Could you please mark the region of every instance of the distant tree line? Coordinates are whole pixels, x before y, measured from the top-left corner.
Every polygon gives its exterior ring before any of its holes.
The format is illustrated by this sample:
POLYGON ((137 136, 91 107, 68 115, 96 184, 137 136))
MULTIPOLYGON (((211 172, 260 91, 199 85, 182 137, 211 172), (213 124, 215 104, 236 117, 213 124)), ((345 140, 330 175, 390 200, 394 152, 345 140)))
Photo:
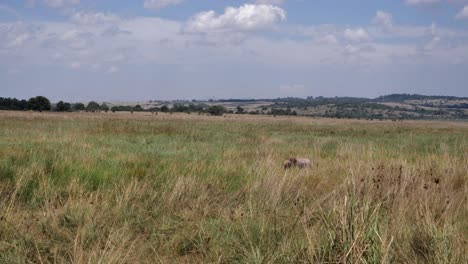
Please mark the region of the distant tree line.
POLYGON ((228 109, 221 105, 209 105, 201 103, 199 104, 188 104, 188 105, 180 103, 175 103, 171 109, 168 105, 164 105, 160 107, 154 107, 147 110, 153 112, 176 113, 188 113, 186 114, 195 113, 205 113, 218 116, 222 115, 226 113, 234 113, 233 111, 228 109))
POLYGON ((77 111, 98 112, 102 111, 106 112, 110 111, 115 112, 121 111, 136 112, 141 112, 145 111, 152 112, 181 112, 190 113, 194 112, 203 113, 207 113, 213 115, 222 115, 226 113, 233 113, 233 110, 227 110, 224 106, 220 105, 194 104, 192 103, 187 105, 180 103, 176 103, 170 109, 166 104, 159 108, 160 107, 154 107, 149 109, 145 109, 140 105, 132 106, 124 105, 110 107, 105 103, 100 104, 94 101, 89 102, 86 106, 82 103, 72 103, 61 101, 55 104, 51 104, 50 100, 42 95, 30 98, 29 100, 19 100, 15 98, 6 98, 0 97, 0 110, 8 110, 27 111, 25 110, 42 111, 69 112, 77 111))
POLYGON ((31 98, 28 100, 21 100, 14 98, 6 98, 0 97, 0 110, 6 110, 25 111, 29 110, 42 112, 43 111, 67 112, 78 111, 87 111, 91 112, 102 111, 108 111, 109 107, 104 103, 100 105, 95 102, 89 102, 87 106, 82 103, 72 103, 60 101, 55 105, 51 103, 49 99, 43 96, 37 96, 31 98))
MULTIPOLYGON (((227 113, 246 114, 256 115, 260 114, 273 115, 300 115, 335 118, 378 119, 468 119, 465 109, 468 109, 468 103, 463 103, 441 106, 428 102, 407 108, 397 106, 393 107, 377 102, 391 99, 396 101, 401 100, 428 98, 430 96, 399 94, 389 95, 389 96, 372 99, 348 97, 307 97, 306 99, 293 97, 270 99, 271 104, 258 107, 253 111, 246 111, 242 106, 238 106, 234 109, 228 109, 222 105, 214 105, 214 100, 209 104, 186 101, 176 101, 170 106, 171 102, 162 102, 166 105, 145 109, 140 105, 131 106, 127 105, 118 105, 110 107, 105 103, 90 102, 86 105, 82 103, 72 103, 61 101, 53 105, 45 96, 32 97, 28 100, 19 100, 15 98, 0 98, 0 110, 35 111, 47 111, 66 112, 81 111, 94 112, 109 111, 143 112, 188 113, 194 113, 216 115, 222 115, 227 113), (322 111, 307 115, 307 109, 324 106, 322 111)), ((232 99, 218 100, 232 103, 249 102, 254 100, 232 99)), ((448 96, 440 98, 453 98, 448 96)))
POLYGON ((37 97, 33 97, 28 100, 19 100, 15 98, 6 98, 0 97, 0 110, 15 110, 24 111, 28 110, 39 111, 47 111, 51 110, 51 105, 50 101, 46 97, 40 96, 35 96, 37 97))

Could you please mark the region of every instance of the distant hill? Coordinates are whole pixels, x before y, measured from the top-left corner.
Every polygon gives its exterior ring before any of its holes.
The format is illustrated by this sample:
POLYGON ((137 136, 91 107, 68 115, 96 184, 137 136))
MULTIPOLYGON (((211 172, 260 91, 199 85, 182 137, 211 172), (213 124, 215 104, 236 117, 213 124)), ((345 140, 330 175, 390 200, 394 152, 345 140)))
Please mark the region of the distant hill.
POLYGON ((431 95, 409 94, 392 94, 388 95, 384 95, 374 99, 374 101, 385 102, 403 102, 409 100, 468 100, 468 97, 443 96, 431 95))
MULTIPOLYGON (((221 109, 220 113, 256 114, 265 115, 296 115, 316 117, 364 119, 375 120, 406 120, 411 119, 468 120, 468 97, 409 94, 390 94, 375 98, 351 97, 325 97, 321 96, 315 97, 310 96, 306 98, 290 97, 271 99, 225 99, 217 100, 211 99, 207 101, 197 100, 172 100, 167 101, 153 100, 142 102, 113 102, 99 104, 91 101, 86 108, 83 103, 69 103, 61 101, 55 104, 48 103, 48 107, 42 110, 63 111, 127 111, 131 112, 135 111, 162 112, 210 113, 217 109, 221 109), (92 110, 90 104, 96 105, 92 110)), ((33 106, 34 101, 19 100, 15 98, 0 98, 0 110, 37 110, 33 106)))
POLYGON ((243 103, 247 113, 256 114, 289 115, 296 115, 339 118, 352 118, 378 120, 388 119, 395 120, 413 119, 464 120, 468 120, 468 97, 410 94, 391 94, 374 98, 352 97, 309 97, 305 98, 289 97, 270 99, 255 100, 251 99, 226 99, 213 101, 213 103, 224 104, 228 102, 234 102, 243 103), (252 104, 252 102, 258 102, 258 105, 252 104))

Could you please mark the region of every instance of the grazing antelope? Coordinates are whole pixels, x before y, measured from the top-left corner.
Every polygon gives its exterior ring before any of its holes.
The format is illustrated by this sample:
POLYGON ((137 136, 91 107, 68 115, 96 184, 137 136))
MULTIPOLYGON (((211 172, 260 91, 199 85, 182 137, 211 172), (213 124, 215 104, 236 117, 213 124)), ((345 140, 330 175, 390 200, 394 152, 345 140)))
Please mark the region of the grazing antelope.
POLYGON ((289 158, 288 160, 284 161, 283 165, 284 167, 284 169, 286 169, 294 167, 301 168, 311 168, 312 166, 312 164, 310 160, 305 158, 289 158))

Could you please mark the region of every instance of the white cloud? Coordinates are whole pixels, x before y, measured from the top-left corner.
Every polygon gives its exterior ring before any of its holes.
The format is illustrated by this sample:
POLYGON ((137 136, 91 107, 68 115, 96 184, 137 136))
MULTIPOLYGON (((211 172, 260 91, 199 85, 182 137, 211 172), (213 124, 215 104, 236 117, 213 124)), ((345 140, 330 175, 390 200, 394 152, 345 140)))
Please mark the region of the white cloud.
POLYGON ((119 71, 119 68, 115 66, 112 66, 107 69, 107 73, 115 73, 119 71))
POLYGON ((238 8, 230 7, 226 8, 224 13, 219 15, 214 11, 210 11, 202 12, 196 15, 189 20, 184 27, 184 32, 195 33, 215 32, 238 31, 246 31, 266 28, 271 26, 278 21, 282 21, 286 19, 286 12, 280 7, 269 5, 260 5, 246 4, 238 8))
POLYGON ((468 19, 468 5, 466 5, 456 16, 457 19, 468 19))
POLYGON ((59 8, 64 7, 70 5, 76 5, 80 3, 80 0, 44 0, 47 5, 54 8, 59 8))
MULTIPOLYGON (((93 36, 93 34, 89 32, 77 30, 75 29, 69 29, 59 35, 58 36, 58 40, 67 46, 72 49, 76 49, 76 50, 88 48, 91 44, 93 36)), ((53 37, 50 41, 54 41, 53 37)))
POLYGON ((254 3, 259 4, 278 5, 280 5, 287 1, 285 0, 255 0, 254 3))
POLYGON ((435 49, 440 44, 441 40, 442 39, 438 36, 434 36, 429 42, 424 45, 423 49, 429 51, 435 49))
POLYGON ((41 29, 36 26, 21 22, 15 22, 13 23, 0 24, 0 51, 3 49, 9 50, 14 49, 18 49, 27 44, 35 38, 35 34, 41 29))
POLYGON ((174 5, 179 4, 183 2, 183 0, 145 0, 144 3, 144 7, 150 9, 160 9, 166 7, 170 5, 174 5))
POLYGON ((338 40, 336 36, 332 34, 329 34, 322 37, 319 37, 316 41, 317 43, 322 44, 330 45, 334 45, 338 44, 338 40))
POLYGON ((410 5, 416 5, 425 4, 429 4, 434 3, 441 2, 441 0, 406 0, 405 2, 410 5))
MULTIPOLYGON (((181 28, 186 27, 188 23, 152 17, 136 17, 117 20, 115 15, 107 14, 80 13, 79 19, 71 17, 69 21, 0 23, 0 65, 11 65, 64 66, 69 69, 87 69, 104 73, 117 71, 123 72, 127 65, 151 65, 180 64, 187 68, 210 65, 269 65, 286 69, 299 69, 325 65, 333 67, 359 67, 363 65, 376 66, 396 62, 413 63, 425 63, 432 60, 438 63, 449 61, 468 61, 468 32, 463 30, 424 26, 404 29, 394 23, 394 34, 386 34, 382 39, 369 27, 348 28, 337 25, 322 25, 307 27, 282 27, 278 34, 282 34, 280 38, 259 32, 252 34, 244 31, 253 29, 242 25, 246 20, 258 21, 249 17, 239 20, 232 18, 229 12, 213 16, 217 23, 204 28, 206 32, 217 32, 213 34, 180 34, 181 28), (111 27, 126 34, 102 34, 111 27), (454 48, 447 46, 452 43, 457 43, 454 48), (398 41, 387 42, 388 39, 398 41)), ((277 15, 274 19, 260 19, 262 26, 254 29, 270 27, 283 18, 277 15)), ((243 13, 236 8, 237 13, 243 13)))
POLYGON ((107 14, 99 12, 94 13, 88 12, 76 12, 70 17, 71 21, 76 23, 79 24, 88 25, 107 24, 116 22, 120 20, 121 19, 117 16, 113 14, 107 14))
POLYGON ((349 29, 349 28, 344 31, 344 36, 348 41, 355 42, 362 42, 369 41, 370 39, 370 37, 367 31, 363 28, 349 29))
POLYGON ((385 32, 389 32, 393 30, 393 18, 391 14, 378 10, 380 11, 377 11, 376 15, 373 19, 372 22, 377 25, 381 27, 385 32))
POLYGON ((52 59, 57 60, 59 60, 63 58, 64 56, 63 54, 59 52, 55 52, 52 56, 52 59))
POLYGON ((9 47, 18 47, 22 45, 23 45, 24 42, 31 38, 30 34, 26 33, 19 35, 15 37, 12 41, 12 42, 9 43, 9 47))
POLYGON ((75 69, 80 69, 81 67, 81 63, 77 61, 73 61, 75 62, 71 62, 69 65, 70 68, 75 69))

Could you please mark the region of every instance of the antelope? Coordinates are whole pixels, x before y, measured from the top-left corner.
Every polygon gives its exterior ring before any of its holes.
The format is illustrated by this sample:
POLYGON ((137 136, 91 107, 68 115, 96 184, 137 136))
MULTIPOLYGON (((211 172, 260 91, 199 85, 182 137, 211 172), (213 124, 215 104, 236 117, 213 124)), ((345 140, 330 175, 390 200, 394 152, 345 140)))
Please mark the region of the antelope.
POLYGON ((312 166, 312 164, 310 160, 306 158, 290 158, 283 162, 284 169, 295 167, 303 169, 304 168, 311 168, 312 166))

